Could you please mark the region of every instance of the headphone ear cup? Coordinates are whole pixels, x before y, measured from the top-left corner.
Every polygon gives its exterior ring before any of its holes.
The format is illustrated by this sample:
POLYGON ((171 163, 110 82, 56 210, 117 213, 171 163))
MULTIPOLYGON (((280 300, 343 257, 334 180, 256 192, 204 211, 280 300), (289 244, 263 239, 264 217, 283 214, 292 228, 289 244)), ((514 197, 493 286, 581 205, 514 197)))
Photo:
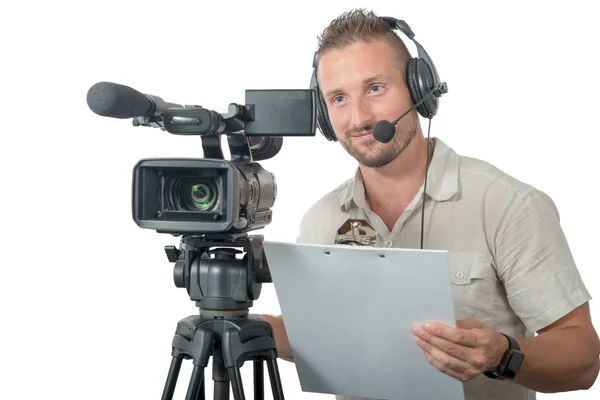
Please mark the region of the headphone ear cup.
POLYGON ((316 70, 314 70, 310 83, 310 88, 315 90, 317 95, 317 125, 323 135, 328 140, 336 142, 337 138, 329 120, 329 115, 327 112, 327 105, 325 104, 325 100, 321 94, 321 90, 317 82, 316 74, 316 70))
MULTIPOLYGON (((408 63, 407 67, 406 80, 409 91, 414 105, 422 99, 422 94, 419 87, 417 72, 417 68, 418 58, 411 58, 408 63)), ((417 107, 417 110, 421 116, 425 116, 424 103, 417 107)))
POLYGON ((316 79, 316 69, 313 69, 313 73, 311 79, 310 88, 316 90, 316 97, 317 125, 323 135, 327 140, 332 141, 337 141, 337 139, 329 120, 328 115, 327 108, 316 79))
POLYGON ((319 87, 317 85, 316 89, 317 93, 317 113, 318 111, 317 120, 322 133, 327 140, 333 141, 337 141, 337 138, 329 120, 327 108, 324 100, 321 94, 319 87))
MULTIPOLYGON (((428 65, 424 60, 417 58, 412 58, 409 62, 407 68, 407 83, 414 105, 418 102, 434 87, 435 83, 433 75, 428 65)), ((425 118, 436 115, 438 107, 438 99, 435 95, 431 95, 416 108, 420 115, 425 118)))

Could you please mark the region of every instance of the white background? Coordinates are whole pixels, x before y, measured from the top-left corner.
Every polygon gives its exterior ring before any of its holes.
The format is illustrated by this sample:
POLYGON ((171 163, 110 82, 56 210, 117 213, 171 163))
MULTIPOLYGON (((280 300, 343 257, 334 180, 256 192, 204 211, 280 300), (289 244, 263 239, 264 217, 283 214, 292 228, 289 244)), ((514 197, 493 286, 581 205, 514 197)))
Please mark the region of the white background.
MULTIPOLYGON (((1 259, 0 399, 119 399, 160 398, 170 360, 170 343, 178 320, 197 311, 183 289, 175 288, 163 246, 177 243, 177 239, 138 228, 131 219, 131 170, 139 158, 202 156, 200 138, 175 136, 159 130, 132 127, 130 121, 97 117, 86 107, 87 88, 99 81, 113 81, 179 104, 198 104, 224 113, 231 102, 244 103, 244 89, 295 89, 308 87, 316 38, 329 21, 351 7, 364 7, 408 21, 450 88, 432 125, 432 132, 462 154, 481 158, 548 193, 556 202, 573 254, 592 296, 600 296, 598 277, 598 149, 597 96, 600 92, 597 11, 593 1, 512 1, 492 2, 442 1, 412 2, 370 1, 270 2, 122 1, 11 3, 4 5, 0 25, 2 46, 0 107, 2 126, 0 160, 2 164, 1 209, 2 244, 1 259)), ((278 178, 278 194, 272 225, 260 232, 270 239, 295 241, 300 219, 310 204, 353 174, 355 163, 336 143, 327 142, 318 132, 316 137, 287 139, 277 157, 262 164, 278 178)), ((278 362, 287 399, 332 398, 301 391, 293 364, 278 362)), ((280 313, 273 285, 266 285, 252 312, 280 313)), ((537 396, 542 399, 599 399, 599 382, 587 392, 537 396)), ((183 368, 175 398, 184 398, 191 366, 188 361, 183 368)), ((247 398, 252 394, 251 365, 243 369, 247 398)), ((600 322, 600 309, 594 300, 591 305, 595 324, 600 322)), ((348 301, 377 294, 376 288, 348 301)), ((207 395, 212 397, 212 381, 208 381, 207 395)))

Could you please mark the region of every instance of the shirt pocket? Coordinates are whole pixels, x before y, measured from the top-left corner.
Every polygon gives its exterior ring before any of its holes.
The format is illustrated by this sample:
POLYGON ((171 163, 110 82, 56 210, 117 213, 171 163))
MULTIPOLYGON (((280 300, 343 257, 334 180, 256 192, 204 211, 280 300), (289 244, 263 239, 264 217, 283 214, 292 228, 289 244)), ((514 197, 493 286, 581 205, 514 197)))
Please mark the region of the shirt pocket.
POLYGON ((498 279, 493 266, 491 259, 479 253, 469 252, 455 252, 449 251, 450 275, 454 305, 456 319, 473 318, 488 324, 493 323, 495 314, 498 296, 498 279))

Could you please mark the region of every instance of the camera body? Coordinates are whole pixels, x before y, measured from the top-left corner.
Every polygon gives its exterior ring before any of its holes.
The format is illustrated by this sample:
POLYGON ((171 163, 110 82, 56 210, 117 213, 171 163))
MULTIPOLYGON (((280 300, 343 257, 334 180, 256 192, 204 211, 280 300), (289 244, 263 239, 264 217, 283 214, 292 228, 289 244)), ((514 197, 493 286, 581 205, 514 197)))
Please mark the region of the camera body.
POLYGON ((221 113, 195 105, 184 106, 163 101, 160 97, 141 93, 127 86, 101 81, 89 89, 87 97, 88 107, 98 115, 115 118, 132 118, 132 125, 159 128, 175 135, 198 135, 202 142, 203 158, 149 158, 138 161, 133 170, 132 191, 132 217, 139 227, 177 235, 208 235, 212 236, 235 235, 262 228, 272 221, 272 207, 276 199, 277 189, 274 175, 262 168, 258 161, 274 157, 280 150, 284 136, 315 136, 317 114, 316 105, 316 93, 314 89, 294 89, 245 90, 245 104, 230 103, 228 113, 221 113), (231 159, 226 161, 221 146, 221 135, 227 136, 231 159))
POLYGON ((272 219, 272 210, 277 192, 275 177, 256 162, 244 162, 213 159, 143 159, 134 166, 132 192, 133 220, 142 228, 153 229, 160 233, 185 234, 237 233, 259 229, 269 224, 272 219))

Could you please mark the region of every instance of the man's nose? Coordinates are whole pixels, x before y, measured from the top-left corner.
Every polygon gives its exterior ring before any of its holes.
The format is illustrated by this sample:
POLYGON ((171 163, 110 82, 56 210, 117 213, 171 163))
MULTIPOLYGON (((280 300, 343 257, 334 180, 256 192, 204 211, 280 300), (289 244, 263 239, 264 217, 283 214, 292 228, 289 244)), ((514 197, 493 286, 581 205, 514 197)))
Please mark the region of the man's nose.
POLYGON ((367 99, 360 98, 353 102, 352 103, 352 112, 351 123, 356 126, 359 127, 363 126, 366 123, 373 120, 373 115, 371 107, 367 99))

